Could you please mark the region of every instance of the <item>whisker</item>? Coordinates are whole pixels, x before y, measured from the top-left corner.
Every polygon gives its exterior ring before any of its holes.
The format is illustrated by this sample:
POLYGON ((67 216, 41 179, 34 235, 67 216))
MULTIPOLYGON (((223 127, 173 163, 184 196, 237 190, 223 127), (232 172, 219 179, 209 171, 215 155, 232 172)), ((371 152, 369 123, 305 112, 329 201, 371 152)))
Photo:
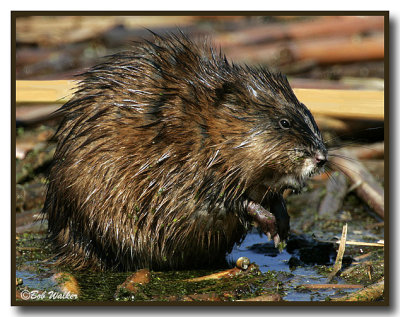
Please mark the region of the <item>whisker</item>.
POLYGON ((356 174, 361 177, 363 176, 358 172, 352 169, 345 165, 341 164, 340 164, 336 162, 329 161, 330 164, 333 165, 337 166, 339 169, 339 170, 343 172, 342 168, 343 169, 346 169, 356 174))
POLYGON ((340 145, 334 146, 329 147, 328 151, 340 149, 347 147, 349 147, 358 148, 356 147, 367 149, 373 151, 378 152, 380 151, 369 146, 363 145, 356 142, 351 142, 353 143, 345 143, 340 145))
POLYGON ((265 192, 261 200, 261 203, 263 201, 269 191, 270 191, 271 187, 269 185, 265 192))
POLYGON ((332 157, 336 157, 340 158, 353 162, 359 162, 359 160, 355 158, 349 157, 342 154, 334 153, 329 153, 329 156, 332 157))
MULTIPOLYGON (((331 182, 335 183, 336 187, 338 184, 336 180, 332 175, 332 171, 334 170, 329 170, 331 171, 326 171, 325 173, 327 176, 330 182, 331 182)), ((336 172, 335 170, 334 172, 336 172)))

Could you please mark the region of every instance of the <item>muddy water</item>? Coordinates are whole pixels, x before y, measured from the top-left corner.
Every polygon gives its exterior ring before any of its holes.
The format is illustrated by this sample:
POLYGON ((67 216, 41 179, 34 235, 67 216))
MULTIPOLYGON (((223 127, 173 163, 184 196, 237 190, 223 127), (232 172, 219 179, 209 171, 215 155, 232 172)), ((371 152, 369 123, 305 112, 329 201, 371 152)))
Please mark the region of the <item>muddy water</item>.
MULTIPOLYGON (((312 301, 324 301, 354 292, 357 289, 306 289, 303 285, 332 283, 347 284, 359 284, 366 286, 375 282, 383 277, 383 249, 360 246, 346 246, 345 266, 351 264, 353 257, 371 253, 366 270, 346 276, 346 280, 336 276, 330 283, 327 278, 335 259, 337 246, 330 243, 315 242, 314 234, 326 240, 340 236, 343 223, 349 223, 348 240, 373 242, 383 238, 383 227, 370 226, 379 220, 372 214, 367 212, 366 207, 351 194, 345 201, 343 207, 344 212, 329 220, 320 219, 315 213, 316 208, 308 202, 313 201, 309 195, 318 196, 318 186, 306 193, 288 198, 293 232, 299 232, 303 234, 291 235, 287 243, 287 247, 281 251, 274 247, 272 242, 268 242, 266 236, 258 234, 255 230, 251 231, 240 245, 234 247, 227 259, 233 266, 237 258, 244 256, 259 267, 259 273, 243 277, 198 283, 188 283, 183 281, 188 278, 197 277, 217 272, 204 270, 175 272, 152 272, 152 281, 133 297, 115 297, 116 289, 132 272, 119 273, 111 272, 98 273, 94 272, 75 272, 68 269, 52 266, 49 259, 53 256, 44 242, 46 229, 46 224, 21 222, 17 235, 16 278, 22 279, 22 284, 17 287, 20 293, 28 291, 32 295, 45 292, 46 298, 31 298, 37 300, 54 301, 49 296, 50 292, 62 293, 59 286, 53 277, 55 273, 62 271, 71 272, 77 279, 81 290, 77 301, 113 301, 117 300, 132 301, 179 301, 184 296, 192 294, 225 294, 222 300, 233 300, 244 299, 264 294, 278 294, 283 301, 297 302, 312 301)), ((68 298, 56 300, 77 300, 68 298)), ((29 210, 19 214, 29 214, 29 210)))
MULTIPOLYGON (((284 301, 321 301, 354 291, 353 289, 347 290, 306 290, 300 285, 309 284, 322 284, 327 283, 327 268, 333 262, 333 258, 328 265, 304 265, 292 267, 289 265, 290 259, 299 256, 295 249, 291 254, 285 250, 281 252, 273 246, 272 242, 267 242, 266 236, 260 236, 256 231, 249 233, 241 245, 235 247, 227 257, 228 261, 233 262, 241 256, 245 256, 258 265, 261 272, 257 281, 263 281, 254 284, 254 280, 237 279, 237 285, 228 284, 225 288, 224 281, 218 281, 197 285, 182 284, 182 280, 195 276, 200 276, 212 273, 207 271, 173 272, 154 272, 152 276, 155 283, 159 284, 151 286, 141 295, 137 296, 135 300, 168 300, 167 294, 172 291, 169 287, 178 292, 188 294, 199 292, 199 289, 212 288, 213 292, 225 291, 233 288, 236 293, 240 288, 241 295, 237 298, 251 297, 264 292, 278 292, 284 301)), ((48 258, 50 254, 46 248, 38 248, 44 241, 44 234, 24 234, 18 241, 19 249, 23 250, 18 258, 16 277, 23 279, 23 284, 19 287, 21 291, 28 290, 34 300, 39 300, 37 294, 47 293, 43 300, 53 300, 49 296, 54 292, 61 292, 59 286, 53 276, 59 269, 50 265, 48 258)), ((114 301, 116 287, 122 283, 130 273, 118 273, 112 272, 98 273, 86 272, 80 273, 72 272, 78 279, 80 286, 81 293, 78 300, 89 301, 114 301)), ((341 278, 335 278, 334 283, 345 283, 341 278)))
MULTIPOLYGON (((305 284, 325 284, 329 283, 326 274, 321 274, 321 271, 326 272, 327 267, 330 267, 334 260, 332 257, 328 266, 308 265, 300 266, 292 268, 289 265, 289 260, 296 255, 288 253, 286 249, 281 252, 275 247, 272 242, 266 242, 266 236, 261 236, 255 232, 248 234, 241 245, 236 246, 228 258, 233 260, 241 256, 246 256, 259 266, 260 271, 264 273, 270 271, 283 272, 288 273, 283 284, 284 291, 283 300, 290 301, 323 301, 329 297, 341 296, 348 292, 352 292, 355 290, 340 290, 340 295, 337 290, 307 290, 300 287, 305 284)), ((334 282, 341 283, 345 283, 345 281, 337 277, 334 282)))

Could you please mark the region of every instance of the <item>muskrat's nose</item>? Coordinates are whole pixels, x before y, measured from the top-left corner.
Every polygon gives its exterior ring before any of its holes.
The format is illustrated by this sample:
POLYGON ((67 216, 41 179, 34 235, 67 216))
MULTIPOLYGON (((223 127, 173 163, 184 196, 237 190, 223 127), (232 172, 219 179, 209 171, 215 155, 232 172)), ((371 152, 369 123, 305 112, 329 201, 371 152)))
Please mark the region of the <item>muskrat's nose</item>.
POLYGON ((324 153, 320 151, 317 151, 315 155, 315 158, 316 164, 318 167, 322 167, 327 161, 327 155, 324 153))

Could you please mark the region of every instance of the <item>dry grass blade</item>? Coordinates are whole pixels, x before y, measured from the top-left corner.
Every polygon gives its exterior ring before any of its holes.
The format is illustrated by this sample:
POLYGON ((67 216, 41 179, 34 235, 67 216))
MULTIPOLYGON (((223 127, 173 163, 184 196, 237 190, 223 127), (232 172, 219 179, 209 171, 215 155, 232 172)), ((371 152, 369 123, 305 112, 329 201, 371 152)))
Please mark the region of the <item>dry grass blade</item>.
POLYGON ((339 272, 342 267, 342 262, 345 249, 346 242, 347 236, 347 225, 346 223, 343 227, 341 240, 340 241, 340 245, 338 251, 337 256, 334 267, 333 266, 333 271, 329 274, 328 279, 329 281, 339 272))

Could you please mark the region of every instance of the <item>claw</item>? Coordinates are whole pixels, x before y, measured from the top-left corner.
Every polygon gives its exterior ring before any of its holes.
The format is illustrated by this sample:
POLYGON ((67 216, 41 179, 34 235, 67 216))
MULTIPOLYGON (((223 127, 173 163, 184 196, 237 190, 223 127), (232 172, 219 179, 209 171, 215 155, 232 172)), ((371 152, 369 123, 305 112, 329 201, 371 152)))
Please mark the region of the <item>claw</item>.
POLYGON ((259 204, 253 201, 250 201, 247 206, 247 213, 253 220, 261 231, 267 236, 268 240, 274 239, 273 240, 275 247, 278 247, 282 238, 282 241, 286 239, 290 227, 289 222, 290 217, 287 213, 285 203, 281 196, 277 196, 270 199, 270 207, 271 211, 269 211, 259 204))
POLYGON ((275 247, 279 247, 278 246, 280 242, 280 238, 278 233, 277 235, 275 235, 273 239, 275 247))

